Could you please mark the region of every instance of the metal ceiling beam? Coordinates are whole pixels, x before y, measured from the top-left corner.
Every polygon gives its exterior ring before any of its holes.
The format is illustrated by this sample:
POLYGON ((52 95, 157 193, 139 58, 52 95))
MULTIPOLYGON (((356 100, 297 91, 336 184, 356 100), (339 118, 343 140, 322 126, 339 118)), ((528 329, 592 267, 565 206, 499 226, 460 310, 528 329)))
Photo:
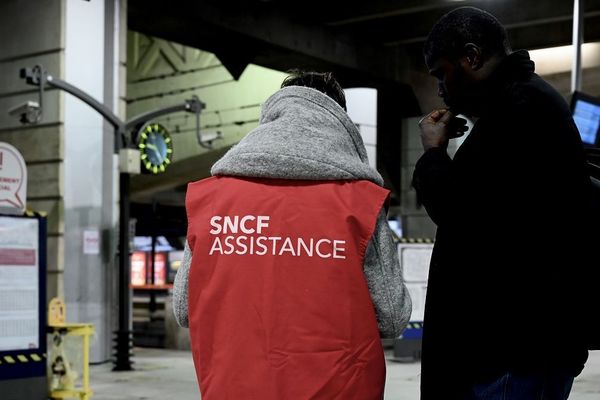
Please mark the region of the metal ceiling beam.
MULTIPOLYGON (((265 5, 261 7, 254 3, 248 6, 240 5, 233 7, 228 3, 214 5, 208 2, 175 2, 130 0, 128 4, 129 24, 130 29, 221 54, 234 54, 241 49, 264 60, 270 55, 291 52, 302 55, 306 64, 327 64, 378 76, 393 79, 382 64, 385 59, 386 49, 363 41, 355 36, 333 31, 327 27, 301 23, 276 7, 265 5)), ((407 68, 399 64, 396 68, 407 68)), ((286 69, 296 66, 291 64, 286 69)))
MULTIPOLYGON (((555 23, 572 21, 573 10, 571 2, 560 0, 547 0, 542 8, 538 2, 527 2, 511 0, 504 0, 500 2, 482 1, 454 2, 435 0, 430 0, 415 7, 408 7, 411 3, 407 3, 407 8, 389 11, 384 13, 356 18, 356 22, 342 26, 345 30, 352 31, 356 35, 375 43, 383 43, 388 46, 399 46, 422 42, 434 24, 443 14, 459 5, 470 5, 479 6, 495 15, 509 30, 535 25, 551 25, 555 23)), ((593 18, 600 10, 600 0, 587 0, 585 10, 586 18, 593 18)))
MULTIPOLYGON (((572 45, 572 20, 564 21, 550 25, 532 25, 509 30, 509 36, 514 48, 536 49, 568 45, 572 45)), ((592 16, 586 16, 585 20, 584 33, 585 41, 588 42, 600 40, 600 12, 592 16)))
MULTIPOLYGON (((525 22, 517 22, 505 25, 510 37, 514 48, 525 48, 529 49, 570 44, 571 37, 572 15, 563 15, 559 16, 532 20, 525 22)), ((592 11, 585 13, 586 29, 586 41, 596 40, 600 38, 600 30, 595 28, 600 20, 600 11, 592 11), (588 27, 591 23, 592 27, 588 27)), ((384 46, 389 47, 419 44, 425 41, 428 31, 422 35, 404 39, 385 42, 384 46)))
POLYGON ((353 24, 384 19, 418 13, 429 12, 436 10, 449 10, 456 7, 464 5, 482 6, 486 4, 486 0, 478 0, 460 3, 455 1, 445 0, 394 0, 390 1, 366 2, 362 1, 358 4, 351 6, 347 6, 337 10, 324 25, 335 27, 341 27, 353 24))

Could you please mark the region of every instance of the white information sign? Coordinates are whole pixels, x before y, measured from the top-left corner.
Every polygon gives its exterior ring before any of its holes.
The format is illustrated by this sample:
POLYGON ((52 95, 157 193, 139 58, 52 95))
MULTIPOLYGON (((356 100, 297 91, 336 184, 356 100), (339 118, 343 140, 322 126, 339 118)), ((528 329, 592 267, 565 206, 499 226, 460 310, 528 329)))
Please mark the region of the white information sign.
POLYGON ((89 255, 95 255, 99 254, 100 250, 100 235, 98 230, 85 230, 83 233, 83 253, 89 255))
POLYGON ((39 347, 39 255, 38 220, 34 219, 6 217, 0 217, 0 351, 31 349, 39 347))
POLYGON ((19 151, 13 146, 7 143, 0 142, 0 212, 11 214, 22 214, 25 210, 27 187, 27 169, 23 158, 19 151))
POLYGON ((399 257, 401 265, 403 269, 404 277, 407 282, 426 282, 428 278, 429 267, 432 251, 432 245, 408 245, 408 246, 399 246, 399 257))
POLYGON ((429 243, 402 243, 398 245, 398 252, 399 258, 407 288, 411 297, 413 309, 412 310, 411 321, 416 322, 423 321, 424 317, 426 296, 427 290, 430 261, 432 256, 433 244, 429 243))
POLYGON ((419 321, 423 321, 424 317, 425 309, 425 305, 427 289, 427 283, 406 283, 407 289, 411 297, 412 303, 412 311, 410 320, 415 322, 419 321))

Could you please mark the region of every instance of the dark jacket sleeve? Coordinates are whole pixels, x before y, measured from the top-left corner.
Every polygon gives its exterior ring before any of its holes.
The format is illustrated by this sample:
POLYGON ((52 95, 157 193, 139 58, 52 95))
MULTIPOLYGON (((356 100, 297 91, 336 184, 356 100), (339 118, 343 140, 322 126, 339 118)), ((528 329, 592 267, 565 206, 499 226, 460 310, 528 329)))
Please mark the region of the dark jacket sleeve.
POLYGON ((439 148, 433 148, 426 151, 418 161, 415 168, 412 185, 416 189, 418 202, 424 205, 431 219, 439 226, 440 224, 447 215, 449 207, 447 203, 451 186, 451 172, 452 162, 445 149, 439 148))

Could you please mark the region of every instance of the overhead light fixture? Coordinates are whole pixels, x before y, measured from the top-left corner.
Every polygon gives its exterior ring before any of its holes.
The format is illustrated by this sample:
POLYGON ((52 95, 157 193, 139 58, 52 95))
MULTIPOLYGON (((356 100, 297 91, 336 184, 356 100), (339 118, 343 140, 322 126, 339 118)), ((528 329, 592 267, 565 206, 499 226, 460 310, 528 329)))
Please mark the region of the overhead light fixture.
MULTIPOLYGON (((536 68, 536 73, 540 75, 549 75, 571 71, 572 67, 573 54, 572 45, 564 46, 533 50, 529 52, 531 59, 535 62, 536 68)), ((582 68, 591 68, 600 66, 600 42, 584 43, 582 49, 582 68)))

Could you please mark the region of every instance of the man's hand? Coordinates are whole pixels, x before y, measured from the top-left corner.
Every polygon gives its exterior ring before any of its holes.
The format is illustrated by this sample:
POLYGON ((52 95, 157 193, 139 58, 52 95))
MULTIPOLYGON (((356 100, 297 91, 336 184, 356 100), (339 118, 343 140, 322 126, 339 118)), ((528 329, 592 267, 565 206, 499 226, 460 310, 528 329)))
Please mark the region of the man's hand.
POLYGON ((432 148, 438 147, 443 149, 447 148, 450 139, 462 136, 467 129, 465 120, 461 118, 455 118, 454 114, 448 110, 444 109, 434 110, 419 121, 419 127, 421 131, 421 138, 424 150, 426 151, 432 148))

